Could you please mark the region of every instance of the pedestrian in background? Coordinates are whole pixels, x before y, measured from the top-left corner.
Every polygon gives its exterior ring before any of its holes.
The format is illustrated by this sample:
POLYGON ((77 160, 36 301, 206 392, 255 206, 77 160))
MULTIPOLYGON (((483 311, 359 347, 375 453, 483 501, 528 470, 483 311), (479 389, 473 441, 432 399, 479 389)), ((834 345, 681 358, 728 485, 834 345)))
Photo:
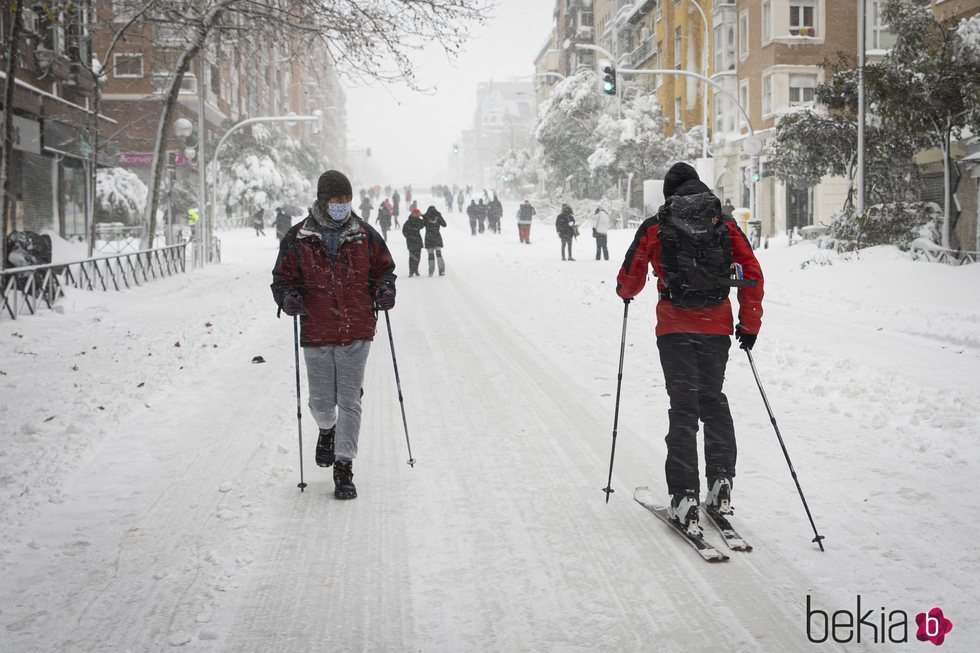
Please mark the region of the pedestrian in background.
POLYGON ((572 245, 573 239, 577 234, 577 228, 571 206, 563 203, 561 212, 556 220, 556 230, 559 236, 561 243, 562 260, 574 261, 575 260, 572 256, 572 245), (566 257, 566 247, 567 249, 567 260, 566 257))
POLYGON ((428 276, 433 276, 437 262, 440 277, 445 275, 445 264, 441 252, 443 245, 443 240, 440 231, 441 227, 448 226, 443 217, 434 206, 430 205, 424 215, 424 220, 426 232, 425 234, 424 245, 428 253, 428 276))
POLYGON ((528 199, 525 199, 518 210, 518 226, 520 242, 530 244, 529 238, 530 230, 532 223, 532 219, 536 212, 528 199))
POLYGON ((423 238, 420 231, 426 226, 419 210, 414 208, 405 222, 402 228, 402 232, 405 238, 407 248, 409 252, 409 277, 416 276, 420 276, 418 271, 423 245, 423 238))
POLYGON ((595 210, 595 223, 593 227, 593 236, 596 241, 596 254, 595 259, 600 261, 601 255, 607 261, 609 258, 607 243, 607 239, 609 227, 609 218, 607 213, 602 209, 597 207, 595 210))

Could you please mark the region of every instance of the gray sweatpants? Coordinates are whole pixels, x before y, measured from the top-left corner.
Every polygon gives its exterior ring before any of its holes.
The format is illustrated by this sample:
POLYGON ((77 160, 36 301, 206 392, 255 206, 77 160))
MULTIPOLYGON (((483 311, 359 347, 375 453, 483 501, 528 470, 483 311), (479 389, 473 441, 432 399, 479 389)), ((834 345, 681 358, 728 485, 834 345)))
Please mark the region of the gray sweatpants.
POLYGON ((351 461, 356 457, 361 417, 361 390, 371 341, 362 340, 343 346, 304 347, 304 354, 308 376, 309 394, 309 407, 319 427, 325 430, 335 426, 335 455, 338 460, 351 461))

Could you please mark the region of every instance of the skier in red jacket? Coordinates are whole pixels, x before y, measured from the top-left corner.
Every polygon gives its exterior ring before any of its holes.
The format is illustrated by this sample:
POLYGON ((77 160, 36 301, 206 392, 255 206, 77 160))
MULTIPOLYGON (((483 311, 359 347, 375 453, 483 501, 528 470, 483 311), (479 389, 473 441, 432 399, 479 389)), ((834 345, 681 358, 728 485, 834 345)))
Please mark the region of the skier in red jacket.
POLYGON ((352 461, 356 457, 361 417, 361 390, 368 353, 376 330, 376 317, 372 309, 391 310, 395 302, 395 264, 384 240, 379 233, 351 211, 352 191, 348 177, 332 169, 320 176, 316 198, 305 221, 291 227, 281 242, 279 254, 273 270, 272 290, 276 302, 286 315, 301 316, 302 332, 301 339, 308 375, 310 397, 309 405, 320 430, 315 460, 320 467, 333 466, 336 499, 354 499, 357 495, 352 479, 352 461))
POLYGON ((761 326, 763 289, 762 270, 744 234, 732 219, 723 214, 720 203, 690 165, 677 162, 664 177, 665 204, 639 227, 617 278, 617 294, 628 302, 644 288, 649 264, 657 278, 656 337, 670 403, 665 470, 668 490, 671 496, 669 513, 687 532, 697 533, 700 486, 696 437, 700 421, 704 423, 705 472, 708 490, 706 508, 724 515, 731 514, 731 493, 736 461, 736 440, 728 401, 722 390, 733 330, 742 349, 752 349, 761 326), (727 294, 732 286, 738 287, 738 326, 733 326, 732 306, 727 294), (699 245, 685 240, 690 233, 699 236, 703 231, 712 234, 712 241, 699 245), (716 275, 704 277, 705 270, 720 270, 716 275), (702 223, 706 229, 690 228, 702 223), (745 279, 732 281, 732 276, 745 279))

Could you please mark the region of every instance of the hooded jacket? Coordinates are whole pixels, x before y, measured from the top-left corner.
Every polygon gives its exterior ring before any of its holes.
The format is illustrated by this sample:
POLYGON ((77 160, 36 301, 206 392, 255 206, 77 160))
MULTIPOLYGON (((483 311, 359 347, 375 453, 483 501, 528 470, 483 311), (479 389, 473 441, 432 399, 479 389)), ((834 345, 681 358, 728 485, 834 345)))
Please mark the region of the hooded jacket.
POLYGON ((423 217, 426 231, 424 241, 424 245, 426 249, 443 248, 443 240, 440 231, 441 227, 447 226, 446 221, 436 208, 430 205, 427 209, 423 217))
MULTIPOLYGON (((640 225, 628 250, 617 278, 617 294, 624 299, 632 299, 645 287, 648 265, 653 268, 659 293, 664 293, 666 289, 660 255, 659 221, 664 210, 675 196, 710 195, 720 207, 720 202, 699 178, 694 168, 684 163, 676 163, 664 177, 665 204, 658 211, 657 215, 649 218, 640 225)), ((656 311, 657 318, 656 335, 660 336, 672 333, 688 333, 718 335, 731 335, 734 331, 731 301, 727 298, 718 305, 694 309, 679 308, 661 295, 656 311)), ((761 268, 744 234, 733 220, 723 215, 718 216, 725 221, 729 235, 733 261, 740 264, 745 278, 759 281, 756 287, 740 287, 737 291, 739 306, 738 320, 747 333, 757 334, 761 328, 763 288, 763 277, 761 268)))
POLYGON ((290 228, 280 243, 280 249, 273 271, 272 294, 280 308, 286 293, 295 289, 303 297, 307 315, 301 317, 301 345, 305 347, 342 346, 361 340, 373 340, 377 319, 372 311, 374 294, 380 285, 395 289, 395 264, 384 240, 379 233, 352 212, 347 221, 339 225, 328 224, 329 217, 321 216, 319 221, 312 215, 317 208, 315 204, 306 219, 290 228), (334 243, 337 251, 332 252, 327 240, 334 243), (330 228, 337 232, 326 232, 330 228))
POLYGON ((407 248, 411 251, 420 251, 423 247, 423 240, 421 232, 425 225, 422 217, 418 210, 414 210, 406 220, 402 228, 402 233, 405 238, 407 248))

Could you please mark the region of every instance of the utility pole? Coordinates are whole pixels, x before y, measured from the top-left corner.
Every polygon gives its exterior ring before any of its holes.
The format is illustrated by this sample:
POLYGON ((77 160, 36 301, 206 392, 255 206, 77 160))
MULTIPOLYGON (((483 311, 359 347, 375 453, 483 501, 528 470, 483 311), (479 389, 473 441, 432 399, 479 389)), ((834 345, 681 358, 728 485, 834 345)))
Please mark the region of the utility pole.
POLYGON ((206 178, 206 122, 204 72, 206 65, 206 48, 202 47, 198 57, 198 74, 197 79, 198 109, 198 190, 200 219, 202 223, 200 226, 204 248, 202 263, 210 262, 213 221, 211 213, 207 205, 206 178))

